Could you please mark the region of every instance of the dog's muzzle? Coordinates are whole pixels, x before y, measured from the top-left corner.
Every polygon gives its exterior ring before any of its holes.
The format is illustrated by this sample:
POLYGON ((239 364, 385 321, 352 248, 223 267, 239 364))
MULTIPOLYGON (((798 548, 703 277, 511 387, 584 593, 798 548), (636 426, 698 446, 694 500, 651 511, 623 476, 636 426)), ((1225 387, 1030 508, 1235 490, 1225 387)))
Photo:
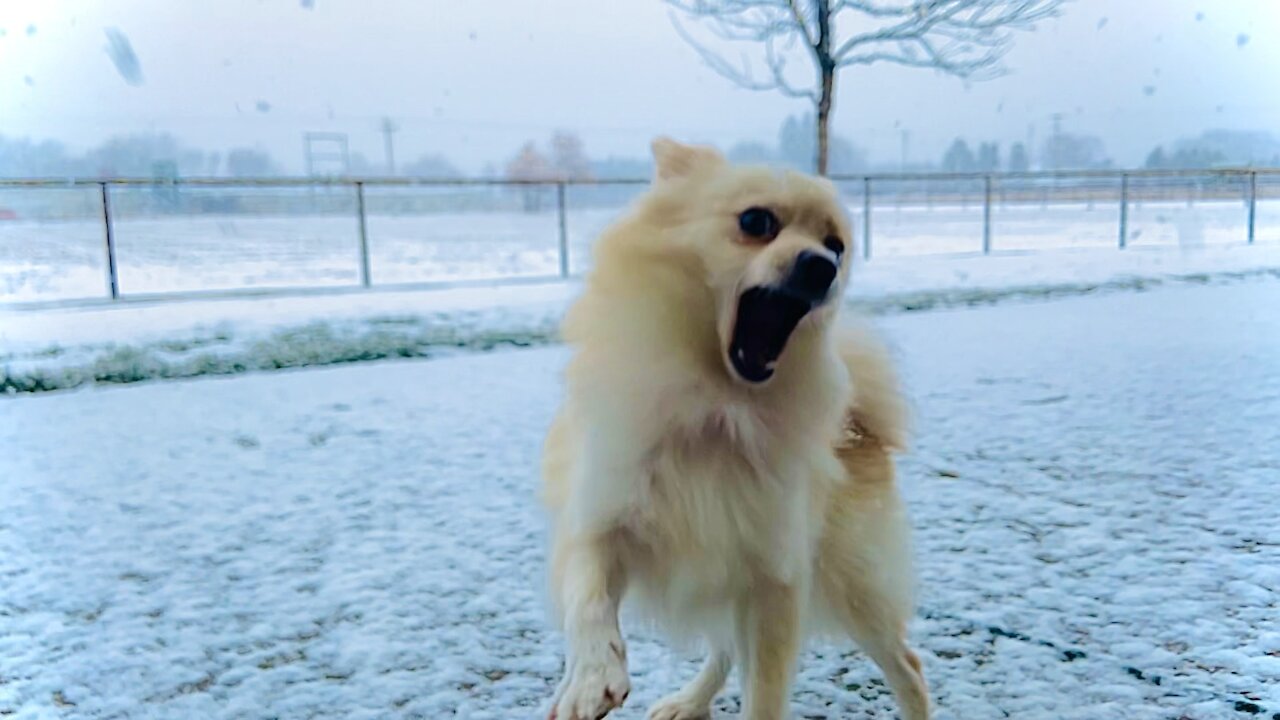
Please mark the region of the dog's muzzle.
POLYGON ((744 381, 760 384, 772 377, 775 365, 793 331, 808 313, 826 301, 838 272, 837 265, 824 255, 804 250, 797 257, 786 277, 776 285, 752 287, 740 296, 729 352, 731 366, 744 381))

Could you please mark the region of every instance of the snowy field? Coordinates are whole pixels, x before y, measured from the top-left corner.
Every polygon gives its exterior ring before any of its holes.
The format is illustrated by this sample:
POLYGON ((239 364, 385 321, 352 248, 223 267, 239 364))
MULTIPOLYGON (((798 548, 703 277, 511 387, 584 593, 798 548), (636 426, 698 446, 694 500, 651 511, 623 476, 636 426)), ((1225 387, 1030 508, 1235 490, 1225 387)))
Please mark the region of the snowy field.
MULTIPOLYGON (((0 401, 0 700, 0 716, 20 718, 535 718, 559 676, 561 640, 546 630, 541 591, 544 522, 534 503, 540 437, 558 399, 562 347, 19 396, 0 401)), ((1280 716, 1280 331, 1280 282, 1270 279, 891 316, 880 321, 899 355, 918 414, 916 447, 901 465, 916 530, 923 604, 914 632, 942 719, 1219 720, 1280 716)), ((805 655, 792 703, 796 718, 891 718, 888 692, 866 658, 844 647, 822 645, 805 655)), ((696 665, 631 627, 632 697, 619 720, 643 718, 643 708, 693 674, 696 665)), ((718 716, 735 717, 738 691, 731 685, 718 716)))
MULTIPOLYGON (((114 225, 120 293, 127 295, 277 288, 358 286, 359 282, 358 222, 352 213, 307 215, 207 214, 156 216, 117 214, 114 225)), ((540 212, 444 212, 410 215, 369 212, 368 221, 371 279, 380 285, 557 276, 559 272, 558 219, 550 202, 540 212)), ((26 192, 83 193, 75 219, 54 221, 0 220, 0 303, 105 297, 108 288, 103 229, 93 191, 58 189, 26 192)), ((1059 204, 996 204, 992 211, 993 251, 1002 253, 1116 248, 1119 214, 1117 203, 1059 204)), ((889 197, 879 198, 872 212, 872 248, 876 259, 981 252, 982 205, 896 206, 889 197)), ((1185 202, 1134 203, 1130 206, 1128 242, 1132 248, 1193 248, 1241 245, 1246 238, 1246 209, 1242 202, 1202 201, 1192 205, 1185 202)), ((590 266, 590 243, 622 207, 575 208, 572 193, 566 221, 570 271, 578 275, 590 266)), ((1280 243, 1280 199, 1259 201, 1256 226, 1258 243, 1280 243)), ((850 207, 860 239, 862 233, 861 202, 850 207)))
MULTIPOLYGON (((330 364, 384 358, 433 356, 459 348, 544 344, 556 341, 558 321, 577 289, 577 281, 487 286, 420 291, 333 292, 321 295, 119 303, 0 309, 0 393, 68 388, 91 382, 123 382, 330 364)), ((1280 277, 1280 242, 1247 246, 1237 244, 1186 248, 1073 249, 992 255, 902 256, 857 263, 847 301, 876 314, 994 303, 1011 299, 1038 299, 1189 284, 1230 283, 1254 277, 1280 277)))

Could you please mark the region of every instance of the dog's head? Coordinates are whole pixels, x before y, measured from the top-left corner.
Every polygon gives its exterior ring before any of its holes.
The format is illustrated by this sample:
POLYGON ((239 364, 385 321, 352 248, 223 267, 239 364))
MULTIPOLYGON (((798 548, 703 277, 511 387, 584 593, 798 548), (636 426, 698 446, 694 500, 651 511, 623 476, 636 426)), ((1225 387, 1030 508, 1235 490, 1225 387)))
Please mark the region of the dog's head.
POLYGON ((852 236, 848 218, 830 181, 791 171, 731 165, 715 149, 683 145, 664 137, 652 142, 657 174, 646 212, 662 216, 665 240, 700 258, 703 278, 715 299, 720 356, 731 376, 751 386, 768 382, 796 333, 824 331, 842 295, 848 272, 852 236))

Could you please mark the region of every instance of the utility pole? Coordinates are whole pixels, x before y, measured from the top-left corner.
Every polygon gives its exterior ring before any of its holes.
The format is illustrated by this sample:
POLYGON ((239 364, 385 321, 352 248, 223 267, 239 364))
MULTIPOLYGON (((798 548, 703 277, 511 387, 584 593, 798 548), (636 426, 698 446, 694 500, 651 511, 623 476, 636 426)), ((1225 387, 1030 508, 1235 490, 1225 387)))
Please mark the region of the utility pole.
POLYGON ((381 131, 384 136, 384 144, 387 172, 390 177, 396 175, 393 144, 393 134, 399 130, 398 125, 389 117, 384 117, 381 124, 381 131))
POLYGON ((1028 160, 1028 169, 1038 169, 1042 166, 1037 162, 1037 150, 1035 146, 1035 123, 1033 122, 1027 125, 1025 148, 1028 160))
POLYGON ((1052 114, 1052 138, 1051 147, 1053 151, 1051 159, 1052 167, 1051 169, 1056 172, 1059 168, 1062 150, 1061 130, 1063 113, 1057 112, 1052 114))

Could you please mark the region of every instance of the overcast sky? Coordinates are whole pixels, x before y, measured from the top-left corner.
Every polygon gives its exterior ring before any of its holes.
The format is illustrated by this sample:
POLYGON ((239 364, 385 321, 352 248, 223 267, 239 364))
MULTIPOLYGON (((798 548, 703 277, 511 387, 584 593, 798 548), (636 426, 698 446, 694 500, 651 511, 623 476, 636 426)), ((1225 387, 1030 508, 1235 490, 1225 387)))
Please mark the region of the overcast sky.
MULTIPOLYGON (((189 143, 214 150, 245 144, 269 150, 290 170, 301 168, 303 130, 347 131, 354 149, 381 163, 380 117, 388 114, 398 122, 397 155, 402 162, 428 152, 443 152, 470 173, 505 161, 523 140, 563 127, 580 131, 592 156, 643 154, 655 132, 728 145, 740 139, 773 139, 783 117, 806 109, 803 101, 738 89, 702 65, 671 28, 667 9, 657 0, 216 0, 0 0, 0 135, 58 139, 80 150, 112 134, 144 130, 171 131, 189 143), (129 40, 141 70, 141 84, 131 85, 107 53, 109 27, 129 40)), ((972 141, 1044 139, 1054 112, 1064 113, 1064 129, 1100 135, 1120 165, 1139 165, 1151 146, 1212 127, 1280 130, 1280 1, 1261 0, 1079 0, 1034 33, 1021 35, 1008 61, 1010 76, 972 85, 927 71, 881 65, 853 69, 841 75, 835 131, 870 149, 874 161, 898 161, 903 130, 908 131, 910 159, 937 158, 957 134, 972 141)))

